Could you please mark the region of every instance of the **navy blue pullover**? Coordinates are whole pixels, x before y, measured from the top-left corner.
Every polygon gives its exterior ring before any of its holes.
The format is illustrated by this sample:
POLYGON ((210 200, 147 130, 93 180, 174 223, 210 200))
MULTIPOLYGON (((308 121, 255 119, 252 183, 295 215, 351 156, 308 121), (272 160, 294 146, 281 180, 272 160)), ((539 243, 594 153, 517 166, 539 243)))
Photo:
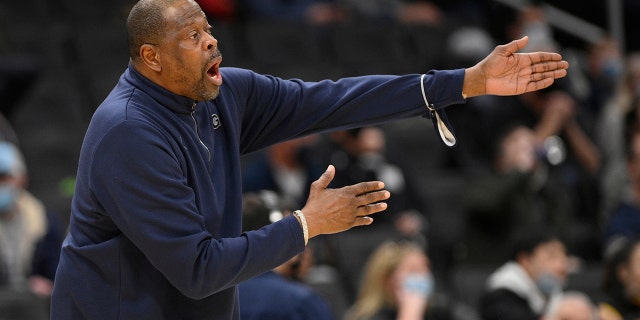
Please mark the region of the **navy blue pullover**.
MULTIPOLYGON (((295 217, 290 217, 256 231, 241 233, 241 179, 240 156, 282 141, 313 133, 364 126, 428 113, 420 90, 420 75, 355 77, 335 81, 307 82, 281 79, 235 68, 221 68, 224 80, 218 99, 196 103, 188 98, 174 94, 146 79, 130 65, 112 91, 96 111, 87 130, 80 154, 76 190, 72 203, 69 231, 63 245, 52 297, 52 320, 90 319, 239 319, 236 284, 281 264, 304 249, 302 229, 295 217)), ((461 95, 464 69, 450 71, 431 71, 425 80, 426 97, 438 108, 464 102, 461 95)))

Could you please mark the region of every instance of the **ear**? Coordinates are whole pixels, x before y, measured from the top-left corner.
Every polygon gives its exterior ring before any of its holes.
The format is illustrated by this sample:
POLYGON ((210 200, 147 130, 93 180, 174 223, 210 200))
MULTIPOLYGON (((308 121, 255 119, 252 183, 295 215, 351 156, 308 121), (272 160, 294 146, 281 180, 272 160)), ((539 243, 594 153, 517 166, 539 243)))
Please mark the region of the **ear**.
POLYGON ((161 72, 162 68, 160 57, 156 46, 149 44, 143 44, 140 48, 140 55, 141 59, 146 66, 151 69, 157 72, 161 72))
POLYGON ((520 264, 523 265, 527 264, 528 262, 529 254, 528 254, 525 252, 520 252, 516 254, 515 261, 520 264))
POLYGON ((619 265, 621 266, 618 266, 616 271, 617 273, 617 275, 621 283, 625 283, 628 281, 629 275, 629 271, 627 267, 623 265, 619 265))
POLYGON ((28 186, 28 177, 26 175, 22 175, 22 176, 16 178, 17 180, 17 184, 21 187, 26 189, 28 186))

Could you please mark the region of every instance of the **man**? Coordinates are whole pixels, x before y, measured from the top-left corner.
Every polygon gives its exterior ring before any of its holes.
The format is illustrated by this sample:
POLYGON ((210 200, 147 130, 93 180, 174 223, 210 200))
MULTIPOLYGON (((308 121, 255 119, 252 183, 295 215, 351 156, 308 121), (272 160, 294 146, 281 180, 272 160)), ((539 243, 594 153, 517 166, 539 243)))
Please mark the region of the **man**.
POLYGON ((568 258, 564 243, 552 232, 548 232, 534 227, 527 233, 522 233, 520 238, 515 241, 514 247, 511 259, 489 276, 486 285, 486 292, 481 296, 480 307, 481 316, 483 320, 539 320, 552 300, 560 296, 568 277, 568 258))
MULTIPOLYGON (((310 197, 300 212, 257 231, 241 233, 241 188, 240 155, 286 140, 332 129, 356 127, 428 113, 425 98, 438 109, 481 94, 517 94, 550 86, 556 78, 565 76, 568 63, 555 53, 514 54, 528 42, 526 38, 498 47, 487 59, 468 69, 434 72, 428 75, 374 76, 308 83, 295 80, 287 81, 235 68, 220 68, 221 56, 205 15, 194 0, 141 0, 132 9, 127 21, 131 61, 115 88, 95 112, 82 146, 68 235, 64 242, 53 294, 51 319, 237 319, 239 314, 236 288, 237 284, 281 264, 302 251, 309 238, 372 223, 371 214, 384 210, 389 194, 380 181, 364 182, 338 189, 326 189, 335 172, 332 165, 311 186, 310 197)), ((443 123, 444 113, 433 111, 443 123)))
POLYGON ((504 123, 505 127, 496 135, 492 158, 493 162, 492 173, 470 180, 465 191, 466 208, 468 215, 467 228, 465 234, 469 248, 467 259, 482 263, 500 263, 508 258, 510 246, 521 234, 529 232, 532 228, 545 227, 562 234, 568 227, 571 210, 569 193, 565 184, 557 177, 549 173, 550 165, 540 158, 534 130, 518 122, 504 123))

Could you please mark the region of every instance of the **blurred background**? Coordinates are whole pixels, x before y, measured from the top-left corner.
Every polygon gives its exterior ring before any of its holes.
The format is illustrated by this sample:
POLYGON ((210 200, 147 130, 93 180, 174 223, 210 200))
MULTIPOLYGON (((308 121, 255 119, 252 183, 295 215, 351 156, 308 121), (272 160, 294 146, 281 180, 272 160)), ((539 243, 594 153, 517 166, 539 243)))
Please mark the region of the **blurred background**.
MULTIPOLYGON (((563 217, 562 228, 575 263, 576 288, 596 291, 604 247, 604 232, 609 218, 626 189, 623 134, 610 134, 624 131, 622 114, 635 107, 617 100, 624 85, 631 100, 640 97, 640 76, 633 77, 633 59, 640 48, 640 0, 564 1, 475 0, 199 0, 200 5, 207 14, 224 57, 223 66, 241 67, 286 78, 299 78, 311 81, 361 75, 423 73, 431 69, 463 68, 475 64, 497 45, 528 34, 531 40, 527 50, 557 50, 571 63, 570 76, 539 95, 520 99, 480 97, 447 109, 459 139, 457 147, 447 149, 433 130, 429 119, 412 119, 383 126, 372 136, 385 147, 376 149, 411 181, 412 191, 421 201, 413 208, 422 215, 423 231, 435 273, 445 291, 455 292, 472 305, 477 296, 473 290, 460 290, 459 285, 476 282, 478 291, 489 270, 493 270, 501 258, 485 261, 484 250, 498 250, 500 239, 487 239, 488 249, 473 247, 481 242, 469 235, 500 232, 518 223, 498 224, 503 218, 482 216, 490 204, 475 201, 499 196, 481 192, 499 189, 500 184, 479 184, 484 178, 501 172, 497 165, 504 123, 523 123, 534 132, 534 160, 548 169, 529 184, 550 184, 566 192, 561 213, 552 218, 563 217), (527 117, 511 114, 509 109, 527 108, 532 107, 527 117), (551 115, 541 110, 550 104, 565 113, 551 115)), ((24 154, 29 172, 28 188, 67 224, 80 145, 92 114, 117 81, 128 64, 125 21, 133 0, 92 1, 80 0, 23 0, 0 2, 0 111, 6 120, 2 127, 15 137, 24 154)), ((341 158, 332 157, 345 137, 319 136, 306 148, 326 156, 322 167, 341 158)), ((259 158, 260 153, 245 156, 247 167, 259 158)))

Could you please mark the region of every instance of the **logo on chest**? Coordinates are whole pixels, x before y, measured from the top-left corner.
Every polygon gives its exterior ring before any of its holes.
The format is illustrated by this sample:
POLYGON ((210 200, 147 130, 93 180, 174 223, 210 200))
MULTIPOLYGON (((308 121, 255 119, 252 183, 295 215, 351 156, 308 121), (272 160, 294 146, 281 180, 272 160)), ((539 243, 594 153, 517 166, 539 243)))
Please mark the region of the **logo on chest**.
POLYGON ((222 126, 221 120, 219 116, 216 114, 212 114, 211 117, 211 121, 213 129, 217 129, 222 126))

